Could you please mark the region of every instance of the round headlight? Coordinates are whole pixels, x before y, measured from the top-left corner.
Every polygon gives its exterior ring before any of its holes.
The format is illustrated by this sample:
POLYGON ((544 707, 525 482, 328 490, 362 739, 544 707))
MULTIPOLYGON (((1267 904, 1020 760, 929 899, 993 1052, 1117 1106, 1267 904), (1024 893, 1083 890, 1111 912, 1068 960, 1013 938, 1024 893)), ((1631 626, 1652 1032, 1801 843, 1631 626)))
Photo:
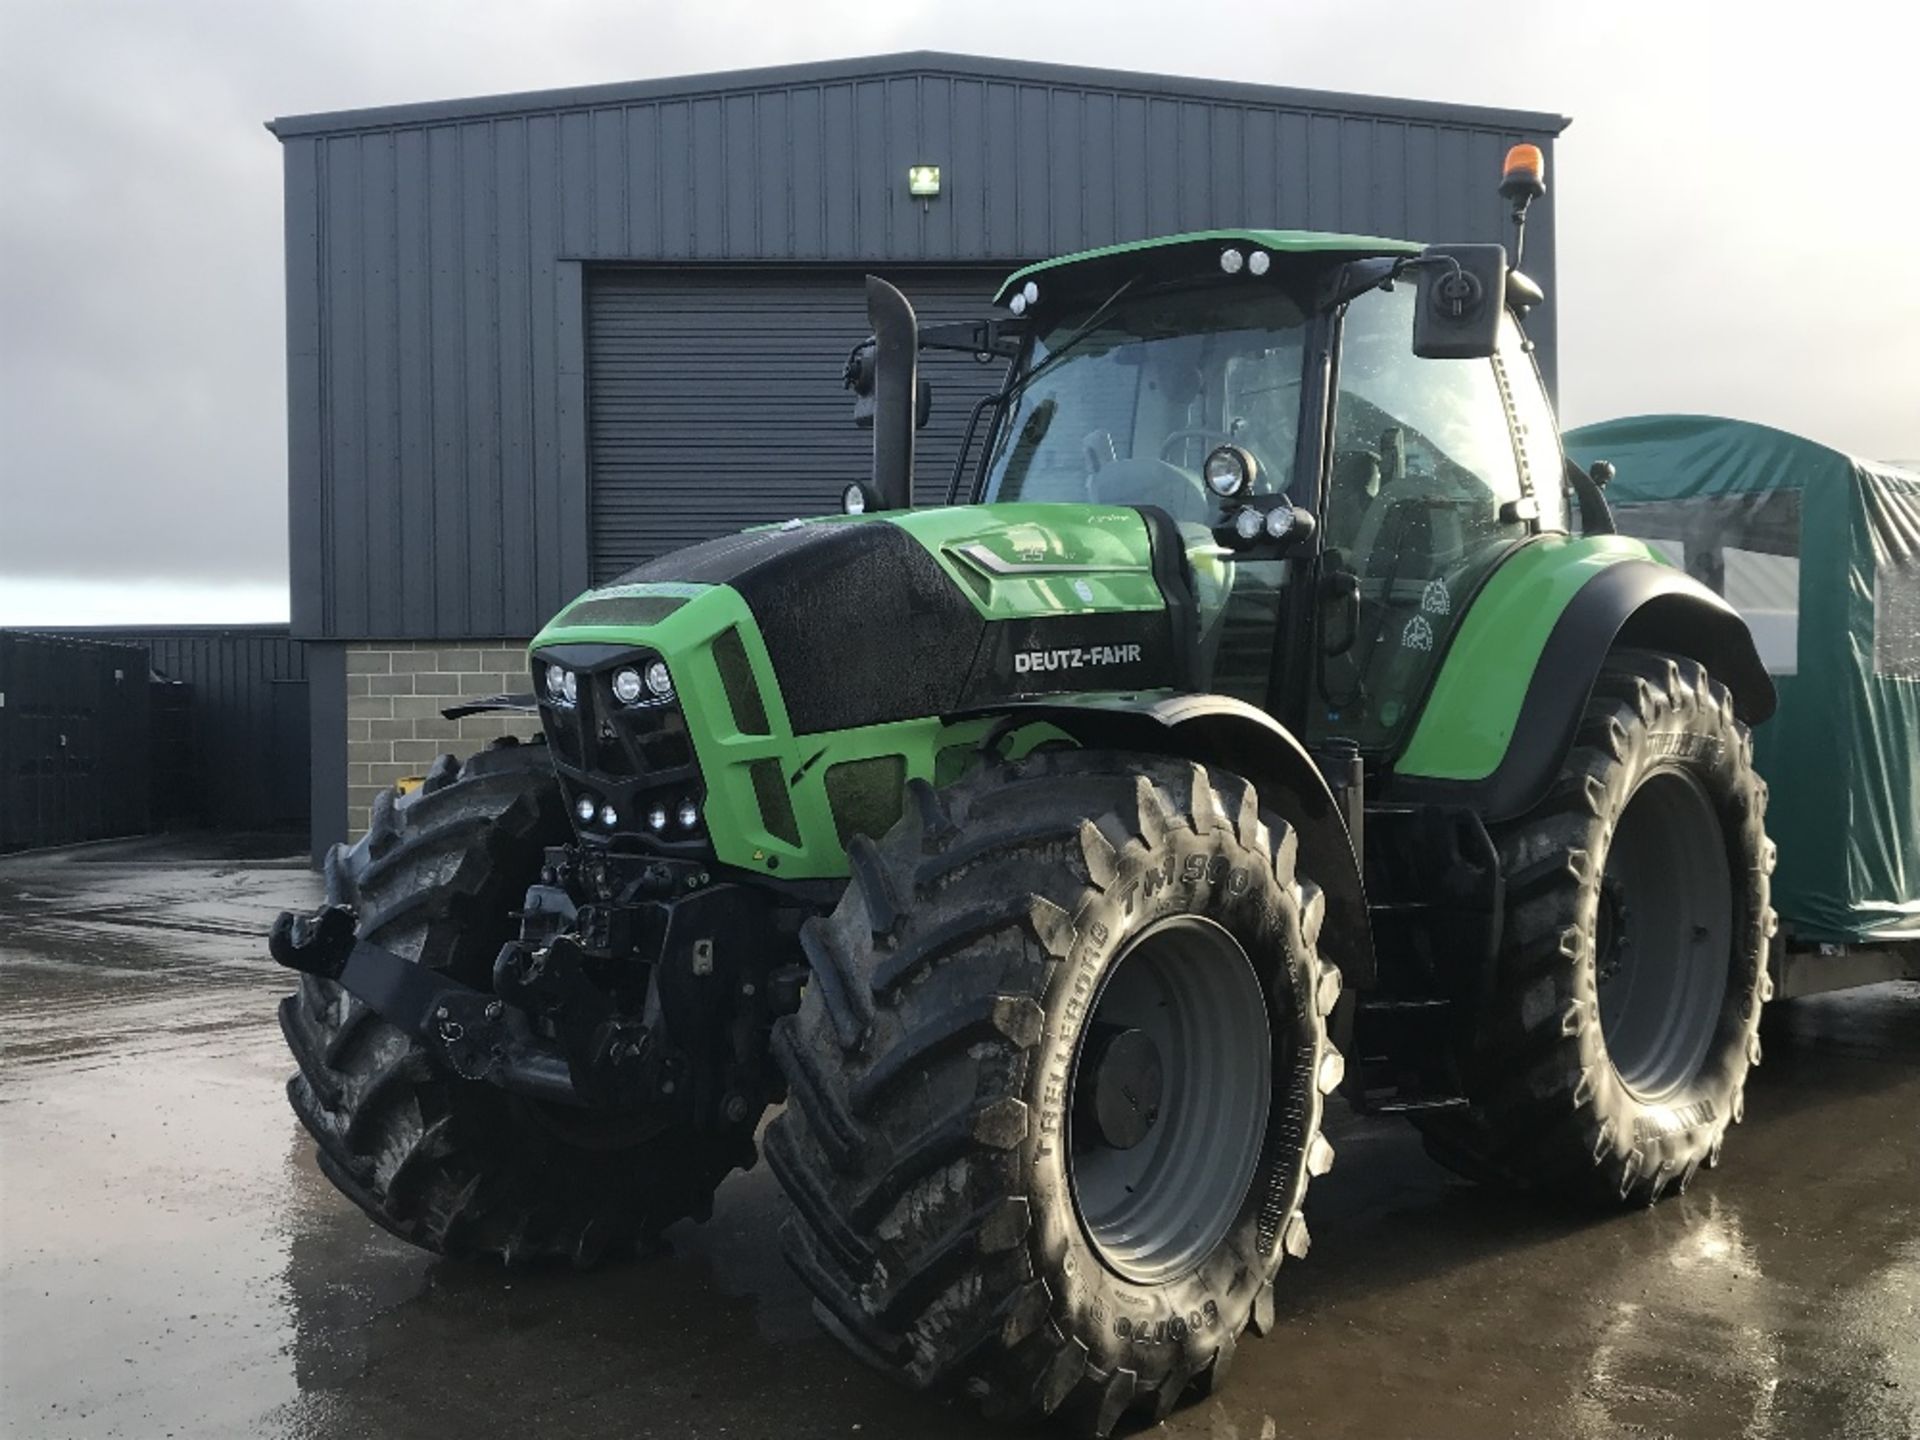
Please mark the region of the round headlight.
POLYGON ((1265 534, 1272 539, 1280 539, 1286 536, 1294 526, 1294 510, 1290 505, 1282 504, 1267 512, 1264 523, 1265 534))
POLYGON ((1271 257, 1267 252, 1260 250, 1254 250, 1248 255, 1247 266, 1248 272, 1254 276, 1261 276, 1267 273, 1271 262, 1271 257))
POLYGON ((666 809, 663 805, 655 804, 648 813, 647 820, 649 828, 656 832, 663 831, 667 826, 669 817, 666 809))
POLYGON ((1036 282, 1030 280, 1024 285, 1021 293, 1029 306, 1036 304, 1039 298, 1039 290, 1036 282))
POLYGON ((606 804, 599 811, 600 820, 605 827, 611 829, 617 826, 619 818, 616 808, 611 804, 606 804))
POLYGON ((684 829, 693 829, 699 822, 699 810, 693 800, 688 799, 682 801, 678 809, 677 816, 678 824, 684 829))
POLYGON ((574 809, 577 817, 583 823, 591 823, 598 811, 598 803, 592 795, 582 795, 576 802, 574 809))
POLYGON ((643 682, 639 671, 632 667, 625 667, 616 671, 611 682, 613 692, 617 700, 626 705, 633 705, 641 699, 643 694, 643 682))
POLYGON ((1226 248, 1220 255, 1220 268, 1227 274, 1232 275, 1240 272, 1245 262, 1242 252, 1235 248, 1226 248))
POLYGON ((1250 489, 1254 480, 1253 464, 1250 456, 1238 446, 1227 445, 1216 448, 1208 455, 1204 463, 1204 478, 1210 490, 1223 499, 1232 497, 1250 489))
POLYGON ((670 672, 663 661, 655 660, 648 664, 645 674, 645 682, 648 690, 656 697, 662 699, 670 698, 674 692, 670 672))
POLYGON ((1239 510, 1235 515, 1233 522, 1235 533, 1244 541, 1253 541, 1261 535, 1264 523, 1263 518, 1259 511, 1250 507, 1239 510))
POLYGON ((1024 294, 1017 292, 1007 300, 1007 308, 1015 317, 1024 314, 1028 303, 1024 294))
POLYGON ((569 677, 568 672, 560 665, 550 663, 546 669, 545 675, 547 691, 550 699, 557 703, 565 703, 568 697, 567 681, 569 677))
POLYGON ((856 515, 865 513, 866 507, 865 488, 858 482, 851 482, 844 488, 842 499, 843 514, 856 515))

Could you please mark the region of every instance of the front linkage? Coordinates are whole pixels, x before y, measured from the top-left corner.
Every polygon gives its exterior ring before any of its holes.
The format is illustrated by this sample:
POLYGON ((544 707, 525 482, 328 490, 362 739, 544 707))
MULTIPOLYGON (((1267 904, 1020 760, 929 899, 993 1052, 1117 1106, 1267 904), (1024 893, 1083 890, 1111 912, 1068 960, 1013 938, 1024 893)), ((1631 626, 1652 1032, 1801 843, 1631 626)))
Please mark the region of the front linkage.
POLYGON ((356 936, 357 916, 350 905, 328 904, 309 914, 282 913, 271 932, 270 952, 279 965, 338 985, 424 1049, 434 1062, 462 1080, 487 1082, 531 1099, 612 1112, 669 1112, 684 1123, 739 1122, 757 1111, 777 1084, 763 1038, 773 1020, 798 1008, 805 966, 770 964, 767 958, 793 952, 792 925, 765 890, 716 881, 700 863, 614 855, 565 845, 548 849, 539 884, 528 890, 519 937, 501 946, 487 991, 356 936))

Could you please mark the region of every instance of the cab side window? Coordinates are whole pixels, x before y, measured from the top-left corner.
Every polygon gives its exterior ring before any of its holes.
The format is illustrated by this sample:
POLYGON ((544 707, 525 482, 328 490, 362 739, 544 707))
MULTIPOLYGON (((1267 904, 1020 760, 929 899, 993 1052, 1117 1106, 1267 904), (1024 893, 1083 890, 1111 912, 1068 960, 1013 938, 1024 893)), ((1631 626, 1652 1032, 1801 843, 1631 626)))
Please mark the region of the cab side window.
POLYGON ((1355 298, 1343 322, 1330 476, 1325 515, 1328 575, 1346 574, 1358 592, 1357 621, 1338 634, 1337 606, 1321 606, 1321 679, 1311 728, 1322 735, 1347 737, 1370 749, 1390 748, 1409 720, 1474 585, 1529 528, 1511 506, 1524 491, 1499 379, 1490 360, 1420 360, 1410 348, 1416 287, 1404 283, 1355 298))

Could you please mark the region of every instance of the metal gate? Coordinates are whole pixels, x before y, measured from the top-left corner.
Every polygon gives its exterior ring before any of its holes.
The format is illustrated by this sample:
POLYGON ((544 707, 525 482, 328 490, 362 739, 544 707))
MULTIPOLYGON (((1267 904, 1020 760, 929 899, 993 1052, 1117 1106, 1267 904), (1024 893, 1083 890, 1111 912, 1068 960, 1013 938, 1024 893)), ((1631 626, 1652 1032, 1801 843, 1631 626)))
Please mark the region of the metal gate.
POLYGON ((0 850, 55 845, 144 832, 148 827, 148 656, 143 647, 98 644, 30 634, 0 633, 0 850))
MULTIPOLYGON (((844 484, 868 472, 872 438, 851 424, 852 398, 841 387, 841 368, 851 346, 868 334, 861 269, 666 271, 610 267, 591 272, 588 294, 587 354, 593 575, 597 582, 654 555, 753 524, 836 511, 844 484)), ((967 355, 927 352, 920 368, 934 389, 932 420, 918 438, 916 500, 923 505, 943 500, 970 410, 1004 375, 1004 362, 982 363, 967 355)), ((884 268, 883 275, 908 293, 925 323, 983 317, 1007 266, 990 270, 884 268)))

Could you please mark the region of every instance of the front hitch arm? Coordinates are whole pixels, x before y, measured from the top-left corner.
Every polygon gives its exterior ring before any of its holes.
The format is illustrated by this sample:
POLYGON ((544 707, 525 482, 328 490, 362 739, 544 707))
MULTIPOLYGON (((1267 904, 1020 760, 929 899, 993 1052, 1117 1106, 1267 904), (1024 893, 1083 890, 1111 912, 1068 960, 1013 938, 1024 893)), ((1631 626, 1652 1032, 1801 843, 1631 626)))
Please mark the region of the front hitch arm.
POLYGON ((535 1035, 523 1012, 493 996, 355 936, 356 918, 352 908, 333 904, 309 914, 282 912, 269 935, 271 958, 288 969, 337 983, 384 1019, 420 1043, 440 1062, 461 1078, 488 1081, 532 1097, 581 1106, 591 1102, 580 1093, 565 1055, 535 1035))

